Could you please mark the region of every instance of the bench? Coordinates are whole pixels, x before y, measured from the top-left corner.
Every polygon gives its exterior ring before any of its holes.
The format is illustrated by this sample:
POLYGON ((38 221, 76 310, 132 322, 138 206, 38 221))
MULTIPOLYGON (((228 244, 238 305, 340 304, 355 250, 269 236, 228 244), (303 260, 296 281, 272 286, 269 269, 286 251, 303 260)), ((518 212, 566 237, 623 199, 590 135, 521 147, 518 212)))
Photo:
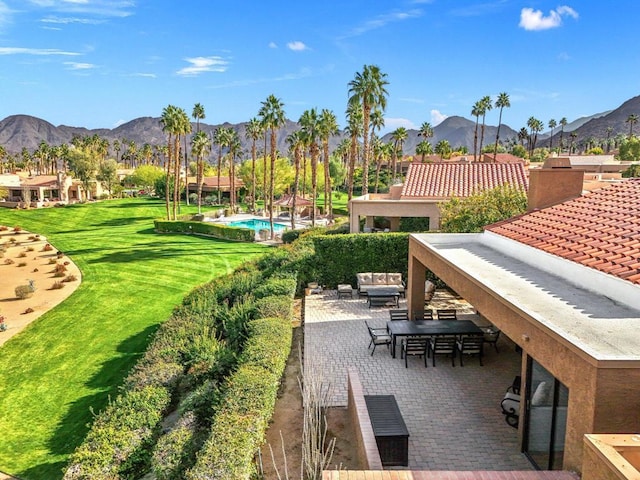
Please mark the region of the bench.
POLYGON ((405 288, 401 273, 385 273, 368 272, 364 273, 356 273, 358 296, 366 296, 370 287, 395 287, 400 295, 404 296, 405 288))
POLYGON ((364 395, 377 446, 383 466, 408 466, 408 443, 409 433, 398 406, 394 395, 364 395))

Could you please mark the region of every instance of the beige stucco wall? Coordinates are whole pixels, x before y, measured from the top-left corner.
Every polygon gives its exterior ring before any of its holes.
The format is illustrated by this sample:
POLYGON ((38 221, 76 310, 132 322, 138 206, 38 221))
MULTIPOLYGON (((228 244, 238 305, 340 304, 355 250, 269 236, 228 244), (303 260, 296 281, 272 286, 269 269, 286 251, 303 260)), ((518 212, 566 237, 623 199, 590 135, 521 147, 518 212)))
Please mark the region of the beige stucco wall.
MULTIPOLYGON (((357 233, 361 230, 359 222, 361 217, 367 217, 367 221, 366 225, 371 226, 373 221, 373 217, 379 216, 392 218, 411 217, 429 218, 429 226, 430 230, 438 230, 440 222, 440 214, 437 201, 431 200, 399 200, 375 198, 368 196, 353 199, 349 202, 350 220, 350 233, 357 233)), ((391 221, 392 230, 397 229, 399 221, 391 221)))
MULTIPOLYGON (((640 432, 640 365, 633 363, 598 362, 502 298, 498 293, 490 291, 463 272, 431 251, 426 249, 411 236, 409 242, 409 270, 407 295, 411 318, 415 311, 422 310, 424 302, 424 274, 414 270, 428 268, 451 288, 472 304, 480 313, 523 349, 523 385, 527 383, 525 367, 526 355, 531 356, 569 389, 569 398, 563 469, 580 471, 583 457, 583 436, 588 433, 623 432, 640 432)), ((520 429, 522 433, 522 416, 520 429)))

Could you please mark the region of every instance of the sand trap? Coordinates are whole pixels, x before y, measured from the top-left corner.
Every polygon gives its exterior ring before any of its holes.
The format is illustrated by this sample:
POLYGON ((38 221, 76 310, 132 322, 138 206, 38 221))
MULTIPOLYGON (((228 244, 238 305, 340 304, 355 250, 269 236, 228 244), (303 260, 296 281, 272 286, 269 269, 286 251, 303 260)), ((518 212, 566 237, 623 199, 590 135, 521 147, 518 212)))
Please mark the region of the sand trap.
POLYGON ((58 255, 55 246, 46 247, 47 239, 43 236, 24 231, 15 232, 13 225, 6 230, 0 225, 0 250, 6 249, 0 258, 0 315, 5 316, 6 331, 0 331, 0 346, 22 330, 30 323, 71 295, 81 283, 81 273, 74 263, 64 255, 58 255), (33 280, 36 289, 30 298, 18 299, 14 289, 19 285, 29 285, 29 280, 33 280), (63 277, 54 277, 56 265, 63 265, 66 269, 63 277), (53 284, 68 279, 69 276, 74 276, 76 280, 61 282, 65 286, 60 289, 52 289, 53 284))

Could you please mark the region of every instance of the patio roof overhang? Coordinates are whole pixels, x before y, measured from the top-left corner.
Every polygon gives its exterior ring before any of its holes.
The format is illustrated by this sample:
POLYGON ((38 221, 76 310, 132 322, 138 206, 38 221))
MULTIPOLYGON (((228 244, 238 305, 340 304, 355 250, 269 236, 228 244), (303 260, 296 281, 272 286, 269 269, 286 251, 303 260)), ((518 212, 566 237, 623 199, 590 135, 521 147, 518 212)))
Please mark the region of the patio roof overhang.
MULTIPOLYGON (((473 285, 476 298, 466 298, 467 292, 457 291, 473 304, 482 303, 482 296, 487 295, 507 307, 509 311, 548 333, 592 365, 602 368, 640 368, 640 287, 629 282, 508 239, 490 232, 478 234, 415 234, 410 236, 409 256, 421 263, 455 289, 459 278, 466 285, 473 285)), ((422 300, 409 298, 412 307, 418 308, 422 300)), ((425 288, 412 289, 410 272, 409 296, 425 288)), ((516 343, 523 340, 515 337, 516 343)))

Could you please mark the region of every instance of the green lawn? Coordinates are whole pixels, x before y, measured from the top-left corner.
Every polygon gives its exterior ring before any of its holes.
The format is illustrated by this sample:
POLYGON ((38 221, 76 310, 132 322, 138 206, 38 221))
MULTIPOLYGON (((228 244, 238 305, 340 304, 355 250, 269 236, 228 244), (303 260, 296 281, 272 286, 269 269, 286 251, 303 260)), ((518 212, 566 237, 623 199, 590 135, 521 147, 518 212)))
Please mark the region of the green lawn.
MULTIPOLYGON (((0 224, 19 225, 27 230, 45 235, 52 244, 73 259, 83 274, 83 283, 67 300, 30 325, 27 329, 0 348, 0 470, 27 479, 61 479, 67 457, 84 438, 93 413, 100 411, 117 392, 117 387, 148 344, 150 336, 161 322, 167 319, 172 310, 193 287, 233 270, 240 263, 265 252, 264 246, 178 235, 157 235, 153 233, 153 219, 164 216, 164 203, 146 199, 129 199, 58 208, 24 211, 0 209, 0 224)), ((192 211, 182 206, 182 213, 192 211)), ((14 296, 3 292, 2 298, 14 296)))

